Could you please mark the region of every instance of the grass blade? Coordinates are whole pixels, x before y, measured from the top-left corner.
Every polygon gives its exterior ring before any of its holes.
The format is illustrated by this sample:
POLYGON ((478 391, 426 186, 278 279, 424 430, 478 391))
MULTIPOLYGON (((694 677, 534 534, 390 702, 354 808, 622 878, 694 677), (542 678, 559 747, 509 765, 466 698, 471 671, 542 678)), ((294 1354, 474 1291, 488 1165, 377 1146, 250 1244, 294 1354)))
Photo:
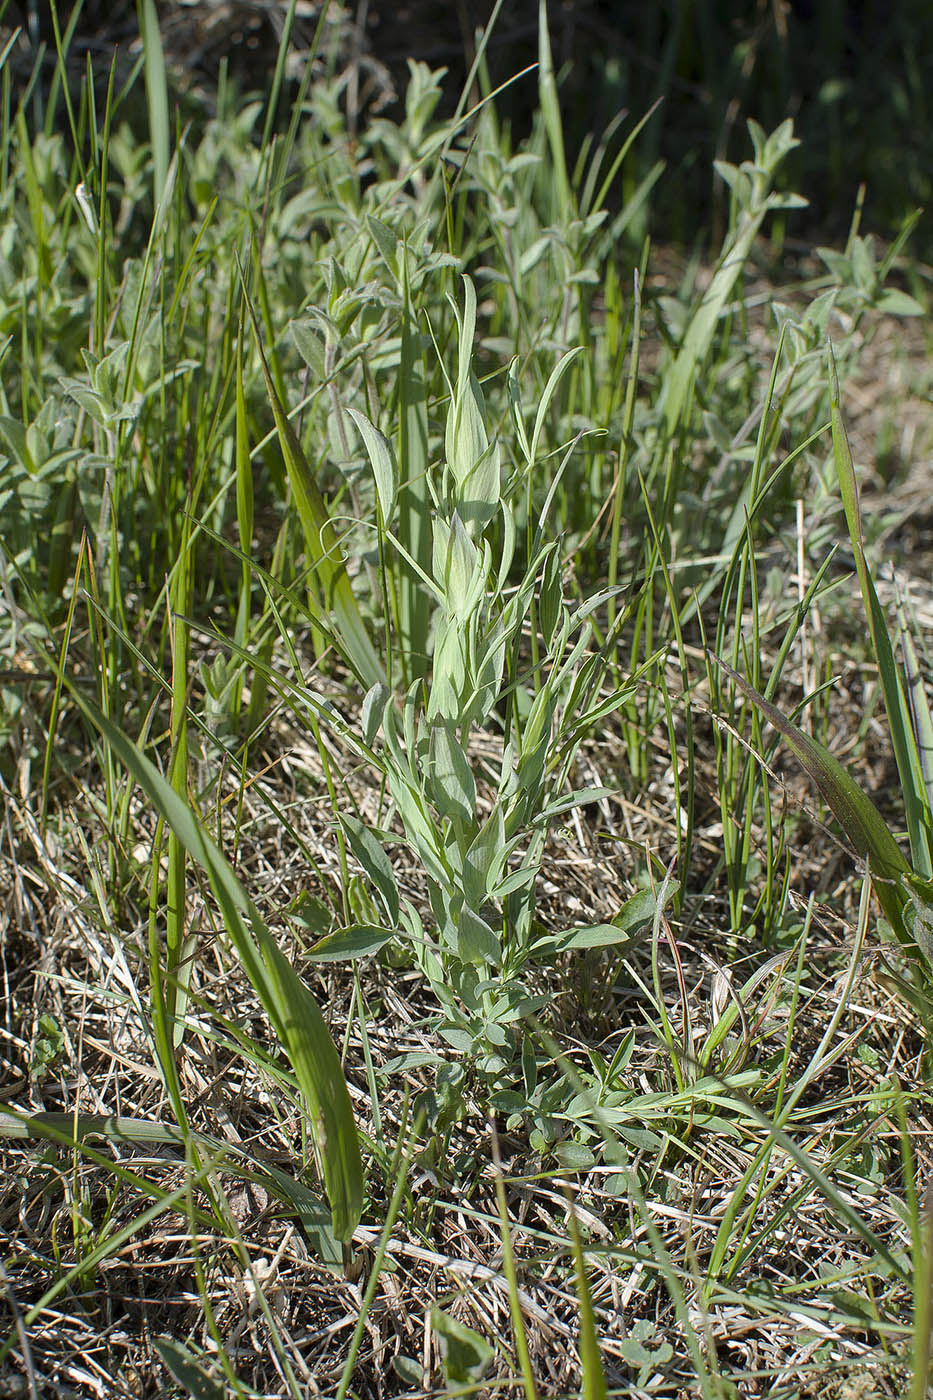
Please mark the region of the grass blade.
MULTIPOLYGON (((172 643, 172 678, 170 783, 181 802, 188 802, 188 739, 187 728, 188 670, 190 647, 190 631, 186 620, 192 609, 191 522, 190 507, 183 517, 179 561, 169 584, 170 632, 172 643)), ((166 909, 166 967, 165 1006, 175 1050, 183 1039, 185 1013, 193 964, 194 940, 186 934, 186 852, 176 833, 170 829, 168 837, 168 863, 166 909)), ((158 862, 158 852, 154 852, 154 861, 158 862)))
MULTIPOLYGON (((425 369, 411 298, 407 249, 403 257, 403 300, 397 443, 397 457, 400 467, 399 498, 399 539, 404 549, 424 573, 429 573, 431 564, 431 511, 427 480, 429 461, 429 434, 425 369)), ((428 639, 432 600, 414 570, 403 560, 399 568, 399 608, 401 639, 400 653, 406 687, 425 674, 428 668, 428 639)))
POLYGON ((884 616, 864 554, 858 489, 852 456, 840 408, 839 387, 834 358, 830 347, 829 358, 833 446, 835 464, 874 656, 878 665, 884 699, 905 807, 905 813, 915 871, 924 879, 933 877, 933 836, 930 807, 910 711, 898 670, 884 616))
POLYGON ((494 1122, 490 1120, 492 1155, 495 1173, 495 1188, 502 1246, 503 1271, 507 1280, 511 1320, 516 1351, 518 1355, 526 1400, 538 1400, 538 1394, 534 1379, 520 1299, 514 1252, 512 1247, 511 1234, 498 1140, 494 1122))
POLYGON ((145 58, 145 85, 149 118, 154 174, 154 206, 158 207, 165 191, 170 155, 170 129, 167 79, 164 55, 155 0, 139 0, 139 21, 145 58))
POLYGON ((754 703, 785 739, 798 761, 816 785, 857 853, 870 861, 879 901, 886 917, 901 942, 915 950, 916 946, 905 922, 905 908, 908 898, 900 882, 909 872, 909 866, 880 812, 832 754, 788 719, 744 678, 720 658, 714 657, 716 663, 726 674, 754 703))
POLYGON ((555 77, 549 34, 546 0, 539 0, 538 26, 539 74, 539 100, 550 147, 559 206, 559 216, 564 225, 573 215, 573 201, 568 175, 563 136, 563 125, 555 77))
POLYGON ((82 712, 145 794, 190 856, 204 869, 222 912, 227 932, 259 997, 308 1104, 312 1133, 332 1211, 334 1231, 342 1239, 348 1239, 361 1215, 363 1186, 360 1150, 350 1101, 337 1051, 314 998, 279 949, 256 908, 236 878, 222 853, 200 826, 189 808, 155 767, 93 703, 72 688, 72 696, 82 712))
POLYGON ((579 1347, 583 1384, 583 1400, 607 1400, 608 1392, 599 1347, 592 1301, 587 1280, 585 1263, 579 1229, 572 1201, 568 1198, 568 1224, 573 1253, 577 1296, 580 1314, 580 1332, 579 1347))

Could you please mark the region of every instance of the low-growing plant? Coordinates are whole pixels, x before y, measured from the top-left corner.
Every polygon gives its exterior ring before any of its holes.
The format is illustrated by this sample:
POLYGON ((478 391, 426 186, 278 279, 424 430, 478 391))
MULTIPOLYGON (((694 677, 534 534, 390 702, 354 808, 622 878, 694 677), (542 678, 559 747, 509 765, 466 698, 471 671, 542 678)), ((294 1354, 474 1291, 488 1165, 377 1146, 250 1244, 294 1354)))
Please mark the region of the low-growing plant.
MULTIPOLYGON (((528 434, 516 375, 510 388, 513 420, 525 462, 504 485, 499 443, 487 432, 482 392, 472 368, 477 303, 472 281, 464 278, 464 307, 453 304, 458 326, 457 371, 449 378, 444 463, 427 475, 432 531, 430 567, 423 570, 396 536, 399 470, 389 440, 362 412, 350 411, 366 445, 375 481, 383 550, 398 553, 428 597, 433 660, 429 676, 413 682, 400 706, 382 681, 368 690, 361 712, 363 748, 383 778, 405 836, 426 878, 434 927, 427 929, 414 901, 400 898, 386 851, 391 835, 370 830, 352 815, 339 818, 347 843, 369 878, 381 923, 328 930, 309 952, 314 960, 353 958, 402 936, 442 1007, 435 1028, 456 1053, 468 1056, 494 1096, 512 1086, 518 1069, 524 1017, 541 1009, 547 998, 533 991, 528 976, 536 965, 560 952, 630 942, 633 924, 650 922, 654 910, 644 897, 615 923, 547 933, 535 919, 536 888, 550 826, 577 805, 606 797, 608 790, 568 788, 577 751, 586 736, 631 694, 638 676, 607 689, 607 660, 590 646, 590 620, 605 594, 572 609, 564 600, 560 540, 547 540, 545 515, 538 522, 524 575, 515 585, 509 582, 516 533, 514 503, 538 460, 540 433, 554 392, 574 356, 561 359, 550 378, 528 434), (483 802, 470 740, 478 728, 503 734, 499 770, 482 774, 491 790, 483 802)), ((352 637, 341 649, 353 659, 352 637)))

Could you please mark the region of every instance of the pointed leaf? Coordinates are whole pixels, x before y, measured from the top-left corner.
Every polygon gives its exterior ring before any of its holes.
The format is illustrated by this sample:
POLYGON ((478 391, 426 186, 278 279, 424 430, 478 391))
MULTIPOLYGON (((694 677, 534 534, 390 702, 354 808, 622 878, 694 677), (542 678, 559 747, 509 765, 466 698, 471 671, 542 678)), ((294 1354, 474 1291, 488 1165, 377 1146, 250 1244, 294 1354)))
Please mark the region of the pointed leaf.
POLYGON ((456 938, 457 954, 463 962, 498 965, 501 960, 501 948, 499 939, 495 932, 483 918, 467 905, 464 905, 457 923, 456 938))
POLYGON ((399 473, 394 453, 389 442, 374 426, 366 416, 350 407, 347 411, 359 429, 368 452, 374 476, 383 523, 387 525, 391 522, 395 509, 399 484, 399 473))
POLYGON ((356 924, 335 931, 316 942, 308 951, 308 957, 315 962, 334 962, 349 961, 372 955, 377 952, 395 936, 394 931, 370 925, 356 924))
POLYGON ((382 846, 373 833, 356 818, 348 814, 341 814, 340 820, 355 856, 372 882, 380 896, 389 922, 393 927, 397 924, 399 911, 399 895, 392 869, 382 846))
POLYGON ((473 822, 476 797, 475 779, 468 759, 457 739, 454 726, 450 722, 442 721, 432 725, 429 749, 429 772, 432 797, 442 816, 457 820, 466 825, 473 822))

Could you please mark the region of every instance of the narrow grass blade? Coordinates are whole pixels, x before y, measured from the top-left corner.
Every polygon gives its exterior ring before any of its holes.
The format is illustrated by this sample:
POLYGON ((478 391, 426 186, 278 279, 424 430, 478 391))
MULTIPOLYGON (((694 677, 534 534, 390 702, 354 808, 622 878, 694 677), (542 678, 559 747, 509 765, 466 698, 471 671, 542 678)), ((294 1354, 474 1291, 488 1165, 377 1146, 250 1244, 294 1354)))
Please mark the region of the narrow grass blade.
POLYGON ((909 872, 909 866, 881 814, 833 755, 786 717, 745 679, 718 656, 714 661, 725 673, 753 702, 785 739, 798 761, 818 788, 858 855, 869 859, 881 908, 900 941, 911 947, 916 947, 905 923, 905 908, 908 898, 900 882, 909 872))
POLYGON ((47 735, 43 764, 39 823, 41 832, 45 835, 48 807, 48 800, 52 758, 54 752, 63 681, 66 670, 66 660, 73 632, 76 605, 79 594, 79 585, 84 553, 87 547, 87 535, 83 532, 77 554, 77 559, 55 675, 55 684, 49 716, 47 735))
MULTIPOLYGON (((274 73, 268 100, 261 142, 261 146, 264 151, 269 144, 276 115, 284 76, 296 11, 296 0, 289 0, 287 11, 280 23, 279 42, 274 73)), ((324 5, 325 14, 329 6, 329 0, 324 5)))
POLYGON ((568 1224, 574 1260, 576 1287, 580 1316, 580 1328, 579 1351, 583 1381, 582 1400, 607 1400, 608 1391, 600 1353, 593 1309, 579 1229, 572 1203, 568 1196, 568 1224))
POLYGON ((864 553, 858 490, 853 461, 841 412, 838 379, 833 355, 830 347, 829 360, 834 459, 874 655, 877 663, 905 807, 905 813, 915 871, 925 880, 933 876, 933 830, 922 765, 908 702, 902 685, 885 619, 864 553))
POLYGON ((546 0, 539 0, 538 21, 539 101, 551 150, 561 221, 566 225, 573 213, 573 200, 568 176, 563 136, 563 126, 555 78, 549 35, 546 0))
POLYGON ((153 765, 93 703, 71 687, 74 702, 146 795, 191 857, 203 867, 222 912, 227 932, 259 997, 308 1104, 312 1133, 332 1211, 334 1230, 340 1239, 347 1240, 358 1222, 362 1210, 363 1184, 360 1151, 350 1100, 337 1051, 315 1000, 282 953, 219 849, 199 825, 191 811, 153 765))
MULTIPOLYGON (((122 1248, 136 1236, 143 1237, 147 1226, 166 1213, 181 1213, 193 1190, 202 1185, 209 1187, 211 1174, 216 1171, 221 1154, 216 1159, 207 1161, 191 1174, 186 1173, 181 1184, 171 1192, 159 1194, 152 1204, 119 1229, 104 1232, 103 1238, 74 1265, 56 1270, 56 1278, 23 1315, 24 1324, 30 1328, 56 1298, 71 1291, 78 1282, 104 1260, 118 1256, 122 1248)), ((0 1347, 0 1366, 4 1363, 15 1342, 17 1334, 14 1328, 0 1347)), ((114 1162, 86 1147, 82 1150, 93 1161, 113 1171, 114 1162)))
MULTIPOLYGON (((249 559, 251 551, 254 515, 254 498, 252 468, 249 449, 246 402, 243 383, 242 346, 242 323, 237 336, 235 370, 235 436, 236 504, 239 543, 241 555, 239 596, 235 632, 235 640, 242 649, 246 647, 250 618, 251 570, 249 559)), ((234 719, 239 718, 242 695, 242 670, 234 703, 234 719)))
MULTIPOLYGON (((431 565, 431 504, 427 481, 429 461, 429 436, 425 371, 411 299, 407 250, 403 265, 403 301, 397 444, 397 458, 399 465, 399 541, 422 574, 429 574, 431 565)), ((400 652, 406 688, 428 670, 428 639, 432 599, 419 580, 417 572, 403 560, 399 581, 399 605, 401 636, 400 652)))
MULTIPOLYGON (((170 631, 172 642, 172 679, 170 784, 182 803, 188 801, 188 748, 187 731, 188 669, 190 646, 190 631, 186 620, 192 609, 190 502, 183 519, 179 558, 169 585, 170 631)), ((165 1006, 175 1050, 181 1045, 184 1032, 184 1019, 193 964, 194 948, 186 933, 186 852, 177 834, 170 829, 168 837, 168 867, 165 916, 166 926, 165 1006)))
MULTIPOLYGON (((394 1186, 370 1273, 336 1393, 336 1400, 345 1400, 353 1373, 369 1314, 383 1268, 394 1225, 404 1197, 411 1157, 411 1149, 407 1140, 408 1124, 408 1103, 406 1095, 403 1105, 401 1122, 399 1130, 399 1145, 393 1165, 395 1172, 394 1186)), ((416 1123, 416 1131, 421 1125, 416 1123)))
POLYGON ((526 1400, 539 1400, 532 1369, 519 1293, 517 1273, 514 1254, 497 1135, 494 1122, 490 1121, 492 1157, 495 1171, 495 1187, 503 1254, 503 1271, 507 1281, 513 1333, 526 1400))
POLYGON ((909 1131, 903 1095, 899 1093, 896 1104, 907 1205, 910 1214, 913 1270, 913 1305, 912 1374, 909 1400, 928 1400, 933 1374, 933 1347, 933 1209, 933 1195, 928 1184, 921 1201, 917 1194, 917 1166, 909 1131))
MULTIPOLYGON (((617 478, 614 486, 611 522, 607 583, 613 589, 617 583, 622 506, 634 421, 635 400, 639 370, 641 331, 641 288, 647 264, 648 248, 647 243, 640 268, 636 268, 633 277, 633 317, 630 338, 630 357, 629 374, 624 405, 617 478)), ((609 628, 614 623, 616 614, 616 601, 614 597, 608 603, 607 615, 609 628)), ((618 643, 614 649, 615 672, 618 680, 618 643)))
POLYGON ((916 743, 921 773, 926 795, 927 808, 933 812, 933 719, 924 687, 924 680, 916 647, 901 606, 899 626, 904 660, 904 671, 907 684, 913 731, 916 743))

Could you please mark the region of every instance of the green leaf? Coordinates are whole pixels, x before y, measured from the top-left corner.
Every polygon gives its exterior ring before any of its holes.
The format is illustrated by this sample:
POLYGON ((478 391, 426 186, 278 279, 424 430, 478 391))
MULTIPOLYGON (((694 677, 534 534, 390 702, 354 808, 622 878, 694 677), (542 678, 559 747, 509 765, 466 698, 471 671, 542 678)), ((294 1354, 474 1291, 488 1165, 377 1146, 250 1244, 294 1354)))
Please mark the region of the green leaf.
POLYGON ((321 938, 332 929, 334 918, 333 911, 327 903, 303 890, 290 905, 289 915, 317 938, 321 938))
POLYGON ((399 486, 399 472, 394 453, 389 442, 375 427, 365 415, 351 407, 346 411, 356 424, 362 436, 371 462, 383 524, 389 525, 394 514, 399 486))
MULTIPOLYGON (((611 923, 602 923, 559 932, 536 941, 532 947, 532 953, 543 954, 613 946, 627 946, 635 941, 635 935, 655 920, 658 903, 658 894, 650 888, 636 892, 622 907, 611 923)), ((678 880, 668 880, 663 887, 664 903, 674 897, 680 888, 678 880)))
POLYGON ((539 595, 539 619, 542 636, 547 647, 551 647, 558 624, 561 620, 563 609, 562 568, 559 548, 555 547, 549 552, 543 567, 539 595))
POLYGON ((377 683, 367 693, 364 699, 361 711, 361 726, 364 743, 367 747, 371 747, 382 724, 386 705, 389 699, 388 687, 381 683, 377 683))
POLYGON ((616 946, 630 946, 634 940, 632 933, 613 924, 600 923, 562 932, 535 944, 535 951, 551 951, 562 952, 616 946))
POLYGON ((476 315, 476 295, 472 280, 463 276, 465 302, 463 313, 451 298, 459 329, 457 384, 452 393, 445 427, 445 454, 454 485, 454 504, 467 530, 473 538, 477 537, 497 512, 501 495, 500 454, 497 443, 490 444, 484 421, 484 403, 482 391, 471 367, 476 315))
POLYGON ((586 1171, 595 1165, 597 1159, 592 1149, 583 1144, 569 1140, 556 1144, 554 1151, 555 1155, 561 1166, 570 1171, 586 1171))
POLYGON ((583 346, 577 346, 565 353, 553 368, 544 389, 537 409, 530 448, 530 462, 536 461, 538 446, 552 398, 562 378, 578 356, 583 353, 583 346))
POLYGON ((466 681, 466 668, 463 629, 450 620, 438 625, 432 679, 427 711, 427 718, 432 722, 439 718, 454 721, 460 717, 460 697, 466 681))
POLYGON ((431 1312, 431 1325, 439 1340, 446 1382, 455 1385, 466 1385, 480 1381, 488 1369, 494 1356, 493 1348, 477 1333, 435 1306, 431 1312))
POLYGON ((460 624, 467 622, 472 616, 482 596, 484 580, 483 556, 471 540, 458 511, 454 511, 450 523, 439 529, 437 537, 444 550, 444 556, 435 572, 435 581, 443 585, 448 614, 460 624))
POLYGON ((537 814, 536 824, 542 824, 550 821, 555 817, 582 806, 616 796, 619 788, 594 788, 576 790, 559 798, 545 807, 537 814))
POLYGON ((382 901, 389 922, 393 927, 398 923, 399 907, 399 895, 392 869, 382 846, 372 832, 356 818, 348 814, 341 814, 340 819, 354 855, 374 885, 382 901))
POLYGON ((454 725, 447 720, 432 724, 429 747, 429 777, 432 797, 441 815, 468 825, 474 821, 476 794, 475 779, 468 759, 457 739, 454 725))
POLYGON ((498 965, 501 960, 501 948, 499 938, 489 924, 468 905, 464 905, 457 923, 456 936, 456 949, 461 961, 479 965, 483 964, 498 965))
POLYGON ((497 802, 475 837, 464 858, 463 869, 464 891, 468 901, 478 908, 488 898, 499 877, 508 852, 505 835, 504 818, 501 803, 497 802))
POLYGON ((313 962, 337 962, 354 960, 374 954, 395 936, 394 931, 370 925, 352 925, 324 936, 310 948, 307 955, 313 962))
POLYGON ((192 1400, 223 1400, 227 1392, 224 1386, 207 1375, 195 1356, 183 1342, 171 1337, 153 1339, 154 1348, 172 1377, 192 1400))
POLYGON ((886 315, 909 316, 920 316, 925 314, 922 306, 916 299, 900 289, 893 288, 884 291, 877 303, 877 310, 886 315))
POLYGON ((397 255, 399 240, 394 231, 385 223, 371 215, 366 217, 366 224, 373 239, 391 274, 396 277, 398 264, 397 255))
POLYGON ((277 1191, 284 1204, 292 1207, 305 1234, 317 1257, 324 1266, 335 1273, 343 1273, 343 1248, 333 1229, 331 1214, 320 1197, 303 1183, 270 1164, 264 1164, 263 1170, 267 1173, 272 1190, 277 1191))

